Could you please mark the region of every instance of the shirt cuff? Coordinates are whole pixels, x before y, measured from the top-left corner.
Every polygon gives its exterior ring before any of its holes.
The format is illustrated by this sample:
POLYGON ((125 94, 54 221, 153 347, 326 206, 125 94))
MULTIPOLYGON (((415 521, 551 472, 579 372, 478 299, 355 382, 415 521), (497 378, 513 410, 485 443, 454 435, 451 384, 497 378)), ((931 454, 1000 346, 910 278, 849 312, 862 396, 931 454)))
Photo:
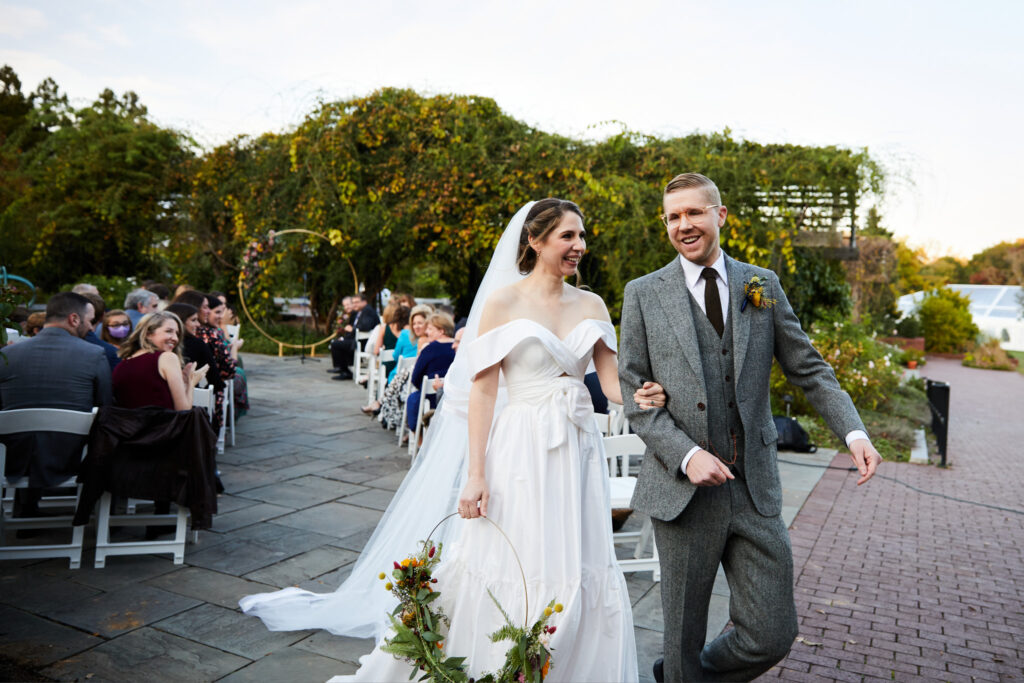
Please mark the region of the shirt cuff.
POLYGON ((848 447, 851 446, 853 441, 860 439, 867 440, 870 444, 870 440, 868 436, 865 431, 861 430, 853 430, 847 434, 845 439, 848 447))
POLYGON ((687 454, 683 459, 681 465, 681 470, 684 476, 686 476, 686 468, 688 463, 695 453, 702 449, 698 446, 694 446, 687 454))

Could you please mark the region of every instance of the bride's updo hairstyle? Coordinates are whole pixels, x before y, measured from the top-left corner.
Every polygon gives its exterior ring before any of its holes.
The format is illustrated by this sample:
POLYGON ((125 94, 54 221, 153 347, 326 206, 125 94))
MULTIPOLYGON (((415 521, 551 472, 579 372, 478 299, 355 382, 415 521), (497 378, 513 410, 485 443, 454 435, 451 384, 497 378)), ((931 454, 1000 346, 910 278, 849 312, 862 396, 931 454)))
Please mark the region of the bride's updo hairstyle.
POLYGON ((572 201, 556 198, 546 198, 536 202, 527 214, 521 234, 518 249, 517 265, 520 273, 524 275, 529 274, 535 268, 537 260, 537 253, 530 247, 529 238, 542 242, 559 224, 565 214, 571 212, 579 216, 582 222, 584 217, 580 208, 572 201))

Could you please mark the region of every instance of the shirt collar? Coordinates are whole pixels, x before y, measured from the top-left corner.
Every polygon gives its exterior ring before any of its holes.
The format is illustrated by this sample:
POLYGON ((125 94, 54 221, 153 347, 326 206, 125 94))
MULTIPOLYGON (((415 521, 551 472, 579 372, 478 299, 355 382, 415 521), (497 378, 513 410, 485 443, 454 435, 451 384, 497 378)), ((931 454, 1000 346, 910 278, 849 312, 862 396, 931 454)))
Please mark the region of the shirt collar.
MULTIPOLYGON (((679 259, 682 266, 687 285, 692 290, 700 280, 704 267, 689 261, 680 254, 679 259)), ((724 251, 720 250, 719 257, 710 267, 714 269, 724 284, 728 286, 728 278, 724 258, 724 251)))

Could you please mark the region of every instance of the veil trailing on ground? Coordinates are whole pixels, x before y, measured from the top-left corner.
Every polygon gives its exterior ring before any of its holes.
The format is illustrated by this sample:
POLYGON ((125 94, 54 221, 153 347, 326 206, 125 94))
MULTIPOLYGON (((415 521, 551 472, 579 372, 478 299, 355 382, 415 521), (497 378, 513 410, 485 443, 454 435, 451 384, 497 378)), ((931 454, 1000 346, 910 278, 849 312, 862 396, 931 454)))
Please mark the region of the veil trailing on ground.
MULTIPOLYGON (((337 635, 382 638, 388 626, 386 618, 398 602, 390 592, 385 590, 378 578, 380 571, 389 572, 394 560, 416 550, 417 541, 423 540, 437 521, 456 509, 458 497, 464 484, 468 454, 468 403, 472 378, 469 373, 466 348, 477 337, 484 304, 491 292, 524 278, 518 271, 517 258, 521 231, 533 202, 529 202, 514 215, 498 242, 488 268, 474 299, 460 347, 446 375, 443 397, 419 454, 345 581, 333 593, 321 594, 293 587, 242 598, 239 604, 244 613, 261 618, 270 631, 325 629, 337 635)), ((462 529, 462 519, 454 519, 439 527, 432 539, 447 544, 457 539, 462 529)), ((502 400, 500 393, 494 416, 499 413, 502 400)))

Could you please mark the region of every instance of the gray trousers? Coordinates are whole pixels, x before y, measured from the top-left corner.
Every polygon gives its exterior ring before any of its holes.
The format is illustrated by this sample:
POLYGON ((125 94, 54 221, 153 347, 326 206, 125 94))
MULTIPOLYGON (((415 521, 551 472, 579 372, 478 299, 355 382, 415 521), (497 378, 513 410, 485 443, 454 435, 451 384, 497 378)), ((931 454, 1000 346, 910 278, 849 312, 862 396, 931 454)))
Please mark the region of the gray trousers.
POLYGON ((781 516, 764 517, 755 510, 744 480, 737 478, 717 487, 700 487, 679 517, 670 522, 654 520, 654 530, 661 560, 661 589, 664 617, 664 669, 666 682, 699 681, 746 681, 757 677, 786 656, 797 634, 797 621, 793 595, 793 564, 789 535, 781 516), (730 589, 730 616, 734 627, 705 646, 709 603, 719 562, 723 566, 730 589))

